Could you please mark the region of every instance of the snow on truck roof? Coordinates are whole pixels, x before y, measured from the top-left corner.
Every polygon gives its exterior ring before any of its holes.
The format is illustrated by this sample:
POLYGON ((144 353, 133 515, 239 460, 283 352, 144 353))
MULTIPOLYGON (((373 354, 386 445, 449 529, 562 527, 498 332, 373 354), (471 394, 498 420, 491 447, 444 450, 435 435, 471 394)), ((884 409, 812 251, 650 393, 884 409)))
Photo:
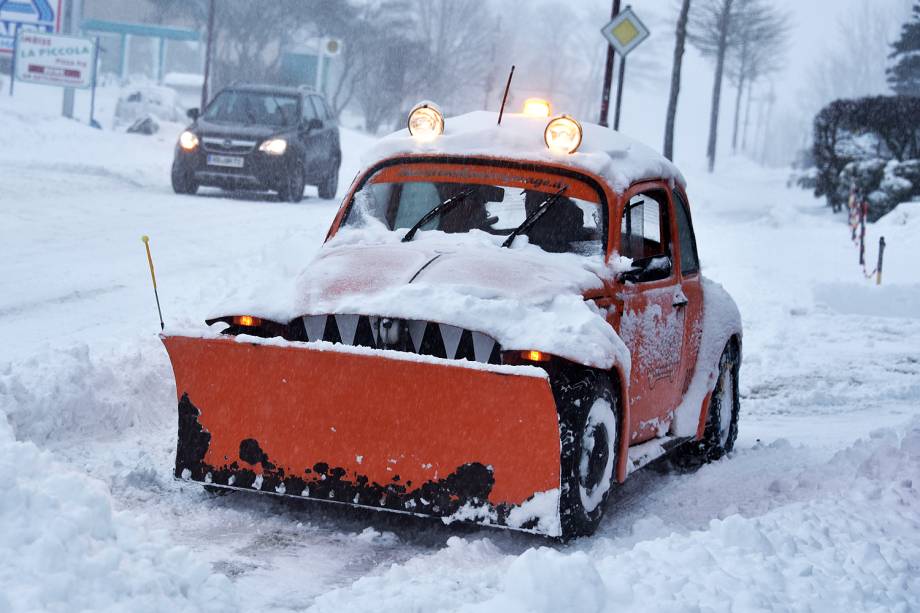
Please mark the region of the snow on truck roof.
POLYGON ((662 179, 675 181, 685 186, 687 182, 674 164, 648 146, 621 133, 592 123, 582 123, 583 137, 581 145, 575 153, 567 154, 550 151, 544 141, 544 131, 550 118, 504 113, 501 126, 497 125, 498 113, 486 111, 478 111, 444 119, 444 133, 431 142, 423 142, 411 136, 407 128, 380 139, 362 158, 366 169, 384 159, 407 154, 477 155, 522 161, 557 163, 592 173, 604 178, 616 192, 622 193, 634 182, 645 179, 662 179))

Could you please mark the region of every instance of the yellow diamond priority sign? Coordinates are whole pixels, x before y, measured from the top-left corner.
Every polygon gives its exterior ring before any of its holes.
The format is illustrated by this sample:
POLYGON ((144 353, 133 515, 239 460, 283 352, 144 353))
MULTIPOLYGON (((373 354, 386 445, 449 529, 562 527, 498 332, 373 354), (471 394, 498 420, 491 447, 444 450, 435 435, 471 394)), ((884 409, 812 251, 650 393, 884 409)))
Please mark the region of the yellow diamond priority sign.
POLYGON ((625 57, 649 36, 650 32, 635 14, 632 8, 628 7, 620 12, 617 16, 601 29, 603 35, 620 55, 625 57))

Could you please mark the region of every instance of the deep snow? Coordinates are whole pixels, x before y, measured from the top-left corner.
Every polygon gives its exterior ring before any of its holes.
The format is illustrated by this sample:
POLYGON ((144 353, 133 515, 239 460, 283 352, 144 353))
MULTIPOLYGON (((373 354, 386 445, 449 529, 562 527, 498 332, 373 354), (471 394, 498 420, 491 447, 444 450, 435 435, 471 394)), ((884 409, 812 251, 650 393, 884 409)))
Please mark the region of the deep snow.
MULTIPOLYGON (((198 488, 170 478, 175 441, 175 391, 156 316, 140 235, 150 234, 165 317, 171 326, 196 326, 227 287, 258 280, 262 270, 316 253, 337 205, 311 197, 296 205, 205 190, 201 197, 177 197, 169 190, 168 171, 177 124, 150 138, 95 130, 51 116, 37 104, 42 92, 23 87, 12 101, 0 97, 0 245, 0 315, 5 323, 0 368, 0 465, 4 469, 0 501, 0 610, 318 610, 439 611, 920 610, 920 277, 920 203, 906 204, 869 229, 869 262, 880 234, 889 242, 882 288, 864 279, 845 223, 805 192, 785 188, 785 175, 732 159, 712 178, 691 164, 686 172, 704 272, 724 285, 739 303, 745 328, 740 437, 731 456, 688 475, 641 470, 614 492, 598 535, 565 546, 507 532, 242 495, 212 498, 198 488)), ((370 140, 357 133, 344 132, 343 192, 370 140)))

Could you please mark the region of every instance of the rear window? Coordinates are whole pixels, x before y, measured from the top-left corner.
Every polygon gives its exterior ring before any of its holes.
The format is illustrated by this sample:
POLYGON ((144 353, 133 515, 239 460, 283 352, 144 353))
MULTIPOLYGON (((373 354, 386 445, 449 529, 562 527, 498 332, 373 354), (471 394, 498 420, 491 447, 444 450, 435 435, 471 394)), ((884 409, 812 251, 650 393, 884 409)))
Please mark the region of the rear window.
POLYGON ((600 195, 582 181, 545 172, 531 171, 516 173, 512 169, 502 168, 499 172, 441 165, 403 164, 403 168, 385 168, 374 174, 356 193, 341 227, 358 227, 370 223, 382 225, 385 230, 404 234, 430 211, 447 201, 452 202, 420 227, 420 231, 437 231, 454 234, 478 231, 494 236, 499 244, 540 209, 545 210, 529 229, 519 234, 547 252, 566 252, 589 256, 604 254, 606 226, 600 195))

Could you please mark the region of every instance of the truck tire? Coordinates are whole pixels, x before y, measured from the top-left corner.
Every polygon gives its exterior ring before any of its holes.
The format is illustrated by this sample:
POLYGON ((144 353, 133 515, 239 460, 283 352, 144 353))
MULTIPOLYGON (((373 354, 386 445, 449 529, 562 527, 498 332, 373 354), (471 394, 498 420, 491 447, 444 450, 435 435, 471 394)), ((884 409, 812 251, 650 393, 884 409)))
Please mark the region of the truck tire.
POLYGON ((560 416, 562 486, 560 512, 562 537, 564 541, 579 536, 587 536, 595 531, 603 515, 606 501, 614 485, 620 434, 619 430, 620 418, 618 391, 607 373, 590 369, 580 369, 576 376, 556 386, 560 416))

